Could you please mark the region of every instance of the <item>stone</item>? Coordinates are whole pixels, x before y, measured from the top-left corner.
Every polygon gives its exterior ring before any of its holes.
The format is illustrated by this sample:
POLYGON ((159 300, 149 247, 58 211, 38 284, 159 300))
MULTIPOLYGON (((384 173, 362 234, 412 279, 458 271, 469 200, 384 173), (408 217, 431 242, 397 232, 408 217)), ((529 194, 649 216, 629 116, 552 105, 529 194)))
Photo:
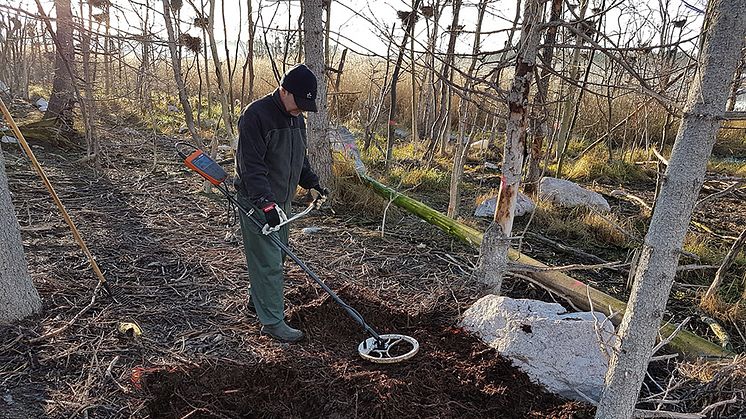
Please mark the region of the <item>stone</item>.
POLYGON ((399 128, 395 128, 393 132, 395 138, 399 138, 401 139, 409 137, 409 132, 406 130, 399 128))
POLYGON ((482 140, 476 141, 470 144, 470 151, 476 152, 480 151, 484 151, 488 149, 489 145, 489 139, 486 139, 482 140))
POLYGON ((306 227, 301 230, 302 235, 303 234, 307 234, 308 235, 317 233, 321 231, 322 229, 319 227, 311 226, 313 227, 306 227))
POLYGON ((0 142, 5 143, 14 143, 12 144, 18 143, 17 139, 15 137, 6 135, 2 135, 4 136, 0 137, 0 142))
POLYGON ((544 386, 550 391, 567 398, 584 401, 588 397, 596 401, 600 398, 615 336, 614 327, 604 314, 587 312, 569 313, 559 304, 527 299, 515 299, 494 295, 487 295, 476 302, 464 313, 461 325, 465 330, 476 335, 489 346, 495 349, 499 354, 512 360, 513 364, 526 373, 531 380, 544 386))
POLYGON ((44 112, 47 110, 48 106, 48 101, 43 98, 40 98, 35 102, 35 106, 40 110, 38 111, 44 112))
POLYGON ((498 171, 500 166, 497 164, 490 162, 486 162, 484 163, 485 169, 491 170, 498 171))
POLYGON ((549 177, 543 177, 540 182, 539 187, 539 198, 549 201, 556 205, 568 208, 582 207, 591 208, 603 212, 610 212, 611 209, 606 199, 596 192, 586 189, 575 183, 567 180, 549 177))
MULTIPOLYGON (((519 191, 517 198, 516 206, 514 215, 518 217, 532 213, 536 207, 535 203, 527 196, 519 191)), ((496 208, 497 197, 493 197, 486 200, 477 206, 474 215, 478 217, 484 217, 493 218, 496 208)))

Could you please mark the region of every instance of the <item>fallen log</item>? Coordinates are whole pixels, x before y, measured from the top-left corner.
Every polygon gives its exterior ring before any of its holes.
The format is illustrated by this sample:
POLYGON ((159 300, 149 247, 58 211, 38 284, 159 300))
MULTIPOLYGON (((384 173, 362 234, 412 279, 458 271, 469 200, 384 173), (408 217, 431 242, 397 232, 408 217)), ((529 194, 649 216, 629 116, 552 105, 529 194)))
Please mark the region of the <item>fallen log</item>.
MULTIPOLYGON (((511 260, 539 268, 536 272, 522 272, 522 274, 541 284, 545 288, 566 298, 579 308, 585 310, 593 310, 601 312, 608 316, 615 325, 619 324, 626 309, 626 303, 591 287, 559 271, 546 270, 549 266, 511 249, 509 255, 511 260)), ((364 174, 359 177, 379 195, 389 200, 395 205, 406 210, 441 229, 464 242, 476 247, 480 246, 482 239, 482 232, 460 223, 424 204, 400 193, 364 174)), ((678 352, 690 357, 701 357, 716 358, 733 356, 733 353, 690 332, 681 330, 673 336, 668 346, 674 352, 678 352)), ((661 326, 660 337, 665 340, 676 331, 678 325, 667 322, 661 326)))

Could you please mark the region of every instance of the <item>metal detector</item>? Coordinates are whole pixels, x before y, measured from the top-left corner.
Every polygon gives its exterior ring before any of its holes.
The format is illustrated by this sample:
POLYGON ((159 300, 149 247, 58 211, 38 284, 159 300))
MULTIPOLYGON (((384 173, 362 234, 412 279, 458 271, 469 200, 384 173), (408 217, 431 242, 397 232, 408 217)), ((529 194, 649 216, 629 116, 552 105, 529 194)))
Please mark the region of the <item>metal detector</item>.
MULTIPOLYGON (((177 153, 183 159, 186 166, 198 173, 216 187, 228 200, 232 204, 247 216, 254 224, 258 228, 263 231, 265 235, 289 257, 310 277, 367 332, 371 337, 358 344, 358 352, 362 358, 375 363, 397 363, 411 358, 419 351, 419 344, 416 339, 405 335, 397 334, 380 334, 367 324, 361 314, 346 303, 335 293, 296 255, 285 245, 273 231, 268 231, 268 226, 260 223, 253 215, 256 209, 246 209, 228 189, 228 174, 221 166, 201 150, 188 143, 178 142, 176 146, 177 153), (186 153, 183 149, 188 147, 190 151, 186 153)), ((314 206, 313 202, 301 215, 306 215, 314 206)), ((297 216, 286 220, 286 223, 299 218, 297 216)))

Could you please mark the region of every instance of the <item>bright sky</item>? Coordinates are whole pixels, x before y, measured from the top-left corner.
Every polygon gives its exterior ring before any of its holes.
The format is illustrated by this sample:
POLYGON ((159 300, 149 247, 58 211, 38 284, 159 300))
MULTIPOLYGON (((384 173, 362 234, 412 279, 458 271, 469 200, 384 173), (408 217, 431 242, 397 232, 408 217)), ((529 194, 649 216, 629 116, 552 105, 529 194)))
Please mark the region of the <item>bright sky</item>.
MULTIPOLYGON (((411 0, 332 0, 331 19, 332 38, 355 52, 386 55, 387 43, 381 34, 390 32, 392 24, 396 24, 395 36, 398 40, 402 33, 401 24, 396 15, 397 10, 407 10, 411 8, 411 0)), ((663 4, 673 20, 686 18, 687 22, 681 33, 683 39, 691 38, 699 32, 702 22, 701 15, 697 10, 705 9, 705 0, 590 0, 591 7, 606 7, 611 9, 607 16, 606 34, 615 41, 618 37, 635 39, 634 44, 648 43, 654 45, 659 43, 657 32, 660 19, 659 5, 663 4)), ((165 29, 162 23, 162 2, 158 0, 112 0, 116 9, 113 13, 113 25, 130 34, 142 33, 142 21, 147 14, 152 30, 162 39, 166 38, 165 29)), ((216 36, 221 44, 218 49, 222 52, 223 33, 222 12, 221 7, 225 8, 225 25, 228 29, 228 42, 232 50, 239 37, 242 43, 247 40, 248 28, 246 21, 247 0, 217 0, 215 25, 216 36)), ((255 18, 261 9, 260 25, 283 30, 288 28, 297 29, 300 4, 299 0, 251 0, 255 18)), ((495 0, 490 3, 483 25, 483 32, 504 30, 510 27, 514 18, 516 0, 495 0)), ((472 50, 473 34, 468 32, 475 30, 478 0, 463 0, 459 19, 466 32, 457 38, 457 52, 468 53, 472 50)), ((195 12, 189 1, 208 10, 207 0, 183 0, 184 4, 181 10, 182 31, 198 36, 202 33, 192 25, 195 12)), ((503 48, 506 38, 505 32, 484 35, 482 39, 482 51, 493 51, 503 48)), ((422 18, 417 23, 417 43, 425 44, 426 20, 422 18)), ((451 9, 449 4, 440 20, 441 35, 452 20, 451 9)), ((54 17, 53 0, 42 0, 45 10, 54 17)), ((22 6, 27 10, 36 11, 34 0, 22 0, 22 6)), ((75 15, 79 14, 80 1, 72 0, 75 15)), ((445 49, 447 36, 440 36, 441 48, 445 49)), ((257 30, 257 36, 262 37, 262 27, 257 30)), ((424 0, 422 4, 432 4, 432 0, 424 0)), ((14 2, 18 0, 0 0, 0 2, 14 2)), ((569 0, 570 5, 579 0, 569 0)))

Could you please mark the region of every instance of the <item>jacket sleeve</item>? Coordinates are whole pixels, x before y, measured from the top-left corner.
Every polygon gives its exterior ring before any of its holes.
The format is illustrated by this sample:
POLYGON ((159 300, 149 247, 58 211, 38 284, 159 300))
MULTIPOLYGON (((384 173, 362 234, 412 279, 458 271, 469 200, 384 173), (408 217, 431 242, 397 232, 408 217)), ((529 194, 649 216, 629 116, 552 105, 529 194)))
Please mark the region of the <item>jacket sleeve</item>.
POLYGON ((241 187, 251 201, 258 205, 263 201, 275 201, 268 179, 268 169, 265 163, 265 157, 267 150, 266 140, 262 135, 261 125, 257 116, 251 113, 244 113, 239 120, 239 138, 237 152, 238 173, 240 178, 241 187))
POLYGON ((305 189, 310 189, 314 187, 319 185, 319 179, 312 169, 311 169, 307 154, 304 156, 304 160, 299 182, 299 185, 305 189))

